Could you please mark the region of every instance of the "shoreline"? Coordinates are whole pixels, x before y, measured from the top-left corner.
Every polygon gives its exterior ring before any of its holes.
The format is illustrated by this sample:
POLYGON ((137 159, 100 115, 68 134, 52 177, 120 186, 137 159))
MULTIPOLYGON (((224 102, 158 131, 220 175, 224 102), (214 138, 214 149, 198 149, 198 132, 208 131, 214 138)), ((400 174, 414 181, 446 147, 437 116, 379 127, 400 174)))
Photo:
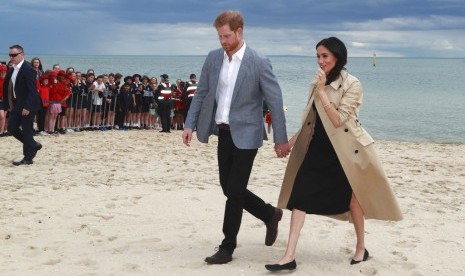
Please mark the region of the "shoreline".
MULTIPOLYGON (((21 157, 20 144, 12 137, 0 137, 0 247, 0 275, 57 275, 65 273, 72 275, 217 275, 254 275, 267 274, 263 264, 275 262, 285 250, 291 212, 286 210, 282 219, 276 244, 270 248, 264 245, 265 225, 245 212, 232 263, 224 265, 207 265, 202 259, 212 254, 222 239, 221 226, 225 199, 219 186, 216 159, 217 137, 212 137, 208 145, 199 143, 194 136, 190 149, 182 144, 180 130, 167 134, 147 130, 83 132, 51 137, 35 136, 44 145, 31 166, 14 167, 10 162, 21 157)), ((355 242, 353 226, 348 223, 313 215, 307 217, 297 252, 297 269, 292 275, 406 275, 463 275, 465 271, 461 258, 465 251, 465 202, 463 198, 465 183, 465 145, 404 142, 377 140, 375 145, 405 217, 400 223, 366 220, 366 242, 371 256, 368 261, 354 266, 349 265, 355 242)), ((267 141, 258 152, 248 186, 270 204, 276 204, 287 160, 275 158, 272 141, 267 141)))

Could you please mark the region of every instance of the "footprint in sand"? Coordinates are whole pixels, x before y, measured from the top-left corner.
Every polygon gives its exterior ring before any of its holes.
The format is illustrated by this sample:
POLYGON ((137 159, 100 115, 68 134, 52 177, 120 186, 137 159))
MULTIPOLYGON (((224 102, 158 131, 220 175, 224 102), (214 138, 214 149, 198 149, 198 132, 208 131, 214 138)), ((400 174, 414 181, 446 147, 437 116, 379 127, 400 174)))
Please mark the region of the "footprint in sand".
POLYGON ((123 265, 122 270, 122 271, 127 272, 140 272, 140 266, 136 264, 127 263, 123 265))
POLYGON ((419 243, 419 240, 417 238, 413 237, 411 237, 411 240, 403 240, 395 243, 394 245, 401 248, 414 248, 418 245, 415 244, 419 243))
POLYGON ((173 245, 167 244, 163 244, 165 245, 158 246, 153 249, 153 251, 158 252, 166 252, 170 251, 175 248, 177 248, 173 245))
POLYGON ((321 230, 317 233, 319 234, 321 238, 326 238, 331 232, 327 230, 321 230))
POLYGON ((352 254, 352 250, 350 248, 346 247, 343 247, 339 249, 339 252, 346 255, 350 255, 352 254))
POLYGON ((416 264, 407 262, 408 263, 404 263, 400 266, 402 266, 402 268, 409 270, 415 269, 417 266, 416 264))
POLYGON ((32 246, 28 246, 27 249, 22 255, 26 257, 35 257, 41 253, 40 249, 36 247, 32 246))
POLYGON ((378 274, 377 270, 373 267, 369 266, 365 266, 360 269, 360 273, 363 275, 374 275, 378 274))
POLYGON ((96 229, 88 229, 88 235, 93 236, 99 236, 101 235, 101 231, 96 229))
POLYGON ((110 236, 112 237, 108 237, 108 241, 114 241, 118 239, 118 237, 116 236, 110 236))
POLYGON ((97 263, 97 262, 93 260, 86 258, 88 259, 83 259, 76 263, 79 264, 77 265, 88 267, 96 267, 97 263))
POLYGON ((55 265, 61 262, 61 260, 59 259, 52 259, 50 260, 49 260, 46 262, 42 264, 46 265, 55 265))
POLYGON ((116 208, 116 204, 112 203, 109 203, 104 206, 107 208, 112 209, 116 208))
POLYGON ((394 251, 390 253, 395 256, 400 260, 404 262, 408 260, 408 259, 402 252, 394 251))

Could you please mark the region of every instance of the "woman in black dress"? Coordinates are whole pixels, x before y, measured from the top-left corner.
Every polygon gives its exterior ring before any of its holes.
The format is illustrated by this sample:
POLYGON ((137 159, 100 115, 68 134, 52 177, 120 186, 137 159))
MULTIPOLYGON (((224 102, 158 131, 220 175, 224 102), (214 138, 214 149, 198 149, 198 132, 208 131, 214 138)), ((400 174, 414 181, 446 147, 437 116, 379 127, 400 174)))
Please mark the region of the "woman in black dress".
POLYGON ((402 216, 372 146, 373 140, 361 126, 357 119, 363 92, 359 81, 347 72, 344 67, 347 61, 347 51, 343 42, 333 36, 319 42, 316 47, 319 68, 311 87, 311 95, 306 109, 304 121, 299 132, 290 139, 289 144, 293 149, 286 172, 278 206, 292 211, 288 244, 285 255, 275 264, 265 266, 269 271, 291 270, 296 268, 295 253, 299 236, 307 213, 335 217, 350 214, 343 218, 353 221, 357 240, 355 253, 350 263, 354 264, 367 260, 369 254, 365 247, 364 238, 364 211, 368 211, 368 217, 387 220, 400 220, 402 216), (365 205, 363 209, 359 200, 365 205), (376 202, 378 197, 383 199, 376 202))

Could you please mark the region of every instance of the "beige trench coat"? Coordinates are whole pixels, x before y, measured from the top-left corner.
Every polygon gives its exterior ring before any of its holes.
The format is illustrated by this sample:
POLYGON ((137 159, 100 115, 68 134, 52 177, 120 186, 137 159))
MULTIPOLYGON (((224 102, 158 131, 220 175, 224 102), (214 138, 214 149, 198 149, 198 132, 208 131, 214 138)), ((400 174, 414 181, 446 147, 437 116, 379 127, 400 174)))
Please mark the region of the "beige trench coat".
MULTIPOLYGON (((363 210, 366 219, 390 220, 394 221, 401 220, 402 216, 399 206, 380 162, 375 151, 372 137, 366 132, 357 119, 363 95, 362 87, 358 79, 343 70, 339 79, 325 87, 330 101, 338 111, 340 116, 341 126, 336 129, 327 117, 317 93, 313 93, 316 87, 316 83, 312 83, 310 87, 310 97, 302 118, 302 125, 288 162, 278 202, 278 208, 287 208, 287 204, 290 197, 296 176, 306 154, 313 134, 315 122, 315 111, 311 108, 314 102, 324 127, 335 150, 353 191, 363 210)), ((351 221, 350 211, 343 214, 329 216, 338 219, 351 221)))

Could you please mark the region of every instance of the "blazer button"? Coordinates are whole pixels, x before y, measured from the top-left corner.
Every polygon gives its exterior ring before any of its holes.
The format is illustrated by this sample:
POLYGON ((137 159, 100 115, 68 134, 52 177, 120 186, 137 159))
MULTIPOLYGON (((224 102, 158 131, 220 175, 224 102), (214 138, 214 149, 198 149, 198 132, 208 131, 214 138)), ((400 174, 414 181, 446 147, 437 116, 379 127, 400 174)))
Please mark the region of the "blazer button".
POLYGON ((357 150, 355 150, 355 154, 356 154, 360 151, 357 150))
POLYGON ((349 132, 348 131, 347 127, 346 129, 344 129, 345 132, 349 132))

